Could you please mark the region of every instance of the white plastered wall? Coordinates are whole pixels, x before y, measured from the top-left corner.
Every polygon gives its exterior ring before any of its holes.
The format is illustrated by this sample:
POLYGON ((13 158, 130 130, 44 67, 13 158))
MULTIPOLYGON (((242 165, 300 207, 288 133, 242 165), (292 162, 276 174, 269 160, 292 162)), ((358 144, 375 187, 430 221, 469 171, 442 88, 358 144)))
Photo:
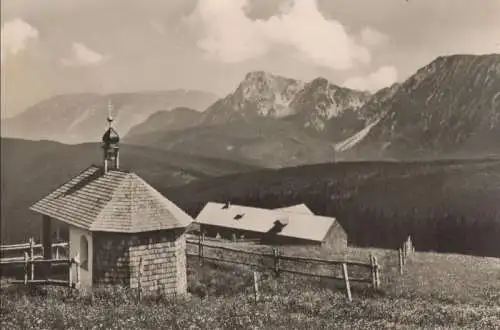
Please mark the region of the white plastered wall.
MULTIPOLYGON (((74 226, 70 226, 69 231, 69 250, 70 258, 74 258, 78 255, 80 260, 83 261, 82 258, 85 255, 83 251, 81 251, 81 244, 82 236, 87 239, 88 246, 87 257, 88 255, 87 263, 87 267, 85 268, 80 265, 79 268, 79 276, 80 286, 85 287, 91 287, 93 281, 92 277, 93 255, 93 248, 92 233, 88 231, 74 226)), ((76 281, 76 266, 73 266, 72 271, 72 281, 76 281)))

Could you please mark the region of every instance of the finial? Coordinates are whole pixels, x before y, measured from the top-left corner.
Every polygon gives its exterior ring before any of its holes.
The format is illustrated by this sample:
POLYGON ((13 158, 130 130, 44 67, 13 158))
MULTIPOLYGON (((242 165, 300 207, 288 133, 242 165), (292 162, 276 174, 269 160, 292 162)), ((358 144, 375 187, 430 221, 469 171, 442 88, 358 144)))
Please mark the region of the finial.
POLYGON ((109 100, 108 103, 108 115, 107 120, 110 126, 111 126, 111 125, 113 121, 112 113, 113 107, 111 100, 109 100))

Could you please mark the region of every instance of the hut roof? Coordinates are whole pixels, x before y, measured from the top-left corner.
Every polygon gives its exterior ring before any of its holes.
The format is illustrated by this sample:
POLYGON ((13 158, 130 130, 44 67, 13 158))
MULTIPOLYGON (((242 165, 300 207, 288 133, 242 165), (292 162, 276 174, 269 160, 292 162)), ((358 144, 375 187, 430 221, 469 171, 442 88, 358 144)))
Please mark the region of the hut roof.
POLYGON ((273 210, 236 205, 231 205, 227 207, 222 203, 209 202, 204 207, 196 219, 196 223, 201 224, 211 225, 233 229, 252 231, 262 233, 270 232, 279 220, 286 219, 284 226, 276 235, 313 241, 320 242, 324 240, 328 232, 336 220, 335 218, 303 213, 296 213, 280 209, 273 210))
POLYGON ((302 203, 303 204, 299 204, 281 208, 275 209, 277 210, 286 211, 284 212, 300 213, 312 215, 314 215, 314 214, 306 205, 302 203))
POLYGON ((113 169, 105 173, 102 167, 96 166, 91 166, 31 206, 31 210, 77 227, 92 231, 132 233, 179 228, 187 227, 193 220, 192 218, 134 173, 122 170, 113 169))

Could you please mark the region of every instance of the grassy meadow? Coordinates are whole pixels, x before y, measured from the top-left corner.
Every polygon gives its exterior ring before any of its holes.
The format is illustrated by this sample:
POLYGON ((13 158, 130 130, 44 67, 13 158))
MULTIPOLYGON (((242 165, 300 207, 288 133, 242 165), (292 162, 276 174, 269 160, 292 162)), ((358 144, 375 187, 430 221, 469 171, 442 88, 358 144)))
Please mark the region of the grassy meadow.
POLYGON ((138 301, 135 291, 124 289, 96 289, 92 292, 77 292, 62 288, 18 288, 2 285, 1 315, 2 328, 9 329, 185 329, 318 329, 337 328, 376 329, 392 328, 401 329, 495 329, 500 323, 500 259, 416 252, 408 262, 404 273, 401 277, 388 261, 384 261, 382 276, 384 280, 381 290, 377 291, 352 285, 353 301, 348 302, 341 284, 309 277, 282 274, 278 279, 267 273, 261 275, 260 289, 261 293, 260 301, 256 303, 253 294, 252 271, 246 267, 206 262, 201 266, 195 257, 188 260, 188 282, 190 298, 174 300, 155 294, 149 295, 138 301))

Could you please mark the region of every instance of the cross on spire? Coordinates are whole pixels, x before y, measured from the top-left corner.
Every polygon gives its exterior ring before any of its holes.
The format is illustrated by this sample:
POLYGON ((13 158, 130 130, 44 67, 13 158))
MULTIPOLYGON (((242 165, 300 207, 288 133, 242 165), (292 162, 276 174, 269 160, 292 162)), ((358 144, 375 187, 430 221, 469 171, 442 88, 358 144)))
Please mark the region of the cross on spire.
POLYGON ((108 115, 107 120, 110 128, 112 125, 113 120, 112 113, 112 112, 114 108, 112 103, 110 99, 108 102, 108 115))

